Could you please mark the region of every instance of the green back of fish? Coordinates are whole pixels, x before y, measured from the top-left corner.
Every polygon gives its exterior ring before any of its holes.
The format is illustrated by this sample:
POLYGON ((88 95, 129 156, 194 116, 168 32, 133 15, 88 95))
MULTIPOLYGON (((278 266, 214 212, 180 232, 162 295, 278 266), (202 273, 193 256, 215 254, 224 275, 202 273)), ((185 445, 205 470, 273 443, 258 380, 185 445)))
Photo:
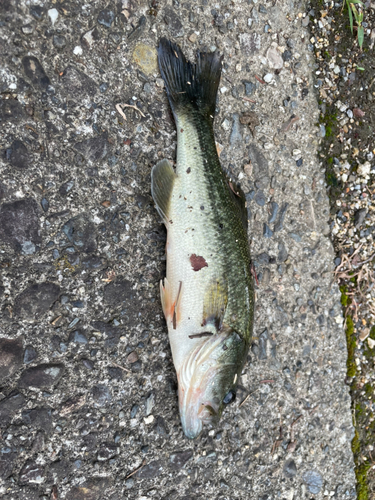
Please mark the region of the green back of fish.
MULTIPOLYGON (((209 205, 211 223, 207 225, 211 244, 216 250, 218 273, 215 280, 207 290, 204 309, 208 315, 219 315, 225 302, 225 311, 222 317, 217 318, 225 328, 233 329, 248 345, 251 339, 254 310, 254 289, 247 233, 247 213, 244 194, 240 188, 226 176, 221 167, 216 148, 213 127, 217 91, 220 79, 222 58, 216 52, 208 54, 198 52, 196 65, 187 61, 179 47, 165 39, 161 39, 159 49, 159 64, 163 78, 166 84, 167 93, 179 131, 187 134, 190 128, 198 138, 199 147, 195 153, 195 165, 200 171, 200 182, 204 184, 207 199, 201 201, 209 205)), ((182 147, 179 138, 178 145, 178 157, 188 155, 193 148, 187 139, 182 147), (181 147, 187 148, 181 153, 181 147)))

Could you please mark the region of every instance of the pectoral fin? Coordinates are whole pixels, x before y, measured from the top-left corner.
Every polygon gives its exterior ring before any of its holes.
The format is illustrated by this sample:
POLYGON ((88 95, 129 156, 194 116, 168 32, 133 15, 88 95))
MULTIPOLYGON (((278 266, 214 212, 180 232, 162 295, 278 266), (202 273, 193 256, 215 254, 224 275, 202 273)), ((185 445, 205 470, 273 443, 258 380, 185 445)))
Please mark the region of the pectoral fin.
POLYGON ((168 160, 164 159, 159 162, 152 168, 151 175, 151 191, 157 209, 165 224, 167 224, 169 219, 169 207, 176 175, 171 164, 168 160))
POLYGON ((203 309, 203 317, 202 326, 209 324, 213 324, 218 332, 221 329, 227 305, 228 297, 228 286, 226 280, 223 278, 221 279, 214 280, 208 289, 205 295, 203 309))

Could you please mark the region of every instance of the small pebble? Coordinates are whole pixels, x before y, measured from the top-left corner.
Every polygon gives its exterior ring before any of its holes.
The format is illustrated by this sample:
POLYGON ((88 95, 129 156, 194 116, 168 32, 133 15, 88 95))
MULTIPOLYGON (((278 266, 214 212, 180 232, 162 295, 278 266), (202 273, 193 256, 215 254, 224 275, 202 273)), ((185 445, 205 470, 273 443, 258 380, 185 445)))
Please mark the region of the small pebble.
POLYGON ((31 25, 27 25, 22 27, 22 32, 25 34, 32 34, 34 30, 33 26, 31 25))
POLYGON ((104 82, 100 84, 99 89, 101 93, 105 93, 106 92, 108 88, 108 84, 104 82))
POLYGON ((266 83, 270 83, 273 79, 273 74, 269 73, 267 74, 263 77, 263 79, 266 83))
POLYGON ((273 232, 266 223, 264 223, 263 228, 263 236, 267 238, 271 238, 273 236, 273 232))
POLYGON ((58 18, 59 14, 57 10, 58 9, 53 8, 49 10, 48 11, 48 15, 51 21, 51 22, 53 26, 58 18))
POLYGON ((61 35, 54 35, 53 38, 53 44, 56 48, 60 49, 64 48, 66 44, 66 40, 65 36, 61 35))

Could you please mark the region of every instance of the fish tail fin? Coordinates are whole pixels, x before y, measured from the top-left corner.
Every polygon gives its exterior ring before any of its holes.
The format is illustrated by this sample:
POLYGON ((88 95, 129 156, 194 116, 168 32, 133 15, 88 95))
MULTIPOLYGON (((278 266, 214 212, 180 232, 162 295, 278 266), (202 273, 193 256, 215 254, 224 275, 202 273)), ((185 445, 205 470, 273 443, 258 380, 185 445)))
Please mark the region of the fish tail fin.
POLYGON ((213 121, 215 113, 216 99, 221 73, 223 56, 220 56, 218 51, 208 53, 197 51, 197 60, 196 64, 187 61, 179 46, 165 38, 161 38, 158 50, 158 59, 160 71, 165 84, 167 93, 172 110, 175 115, 180 109, 192 107, 200 112, 208 121, 213 121))

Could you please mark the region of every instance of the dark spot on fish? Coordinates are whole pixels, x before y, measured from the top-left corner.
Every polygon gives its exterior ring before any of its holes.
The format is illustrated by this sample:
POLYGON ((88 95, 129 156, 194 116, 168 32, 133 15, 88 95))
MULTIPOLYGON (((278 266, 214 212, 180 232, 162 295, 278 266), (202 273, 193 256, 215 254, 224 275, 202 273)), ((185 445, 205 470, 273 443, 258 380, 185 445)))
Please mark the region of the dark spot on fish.
POLYGON ((169 223, 172 224, 173 224, 173 220, 169 220, 169 223))
POLYGON ((214 334, 211 332, 201 332, 201 333, 190 335, 189 336, 190 339, 199 338, 208 337, 206 336, 211 336, 214 334))
POLYGON ((223 345, 223 350, 227 350, 227 348, 228 348, 226 344, 223 345))
POLYGON ((204 210, 204 206, 203 205, 199 208, 202 210, 204 210))
POLYGON ((184 130, 181 128, 180 131, 182 134, 184 130))
POLYGON ((201 256, 197 256, 196 254, 192 254, 190 257, 190 261, 193 269, 194 271, 198 271, 202 269, 204 267, 208 267, 208 265, 205 259, 201 256))
POLYGON ((220 230, 223 229, 223 224, 221 223, 219 223, 219 228, 220 230))
POLYGON ((191 172, 191 168, 189 167, 186 171, 187 175, 188 174, 191 172))
POLYGON ((196 150, 198 148, 195 147, 192 149, 196 150))

